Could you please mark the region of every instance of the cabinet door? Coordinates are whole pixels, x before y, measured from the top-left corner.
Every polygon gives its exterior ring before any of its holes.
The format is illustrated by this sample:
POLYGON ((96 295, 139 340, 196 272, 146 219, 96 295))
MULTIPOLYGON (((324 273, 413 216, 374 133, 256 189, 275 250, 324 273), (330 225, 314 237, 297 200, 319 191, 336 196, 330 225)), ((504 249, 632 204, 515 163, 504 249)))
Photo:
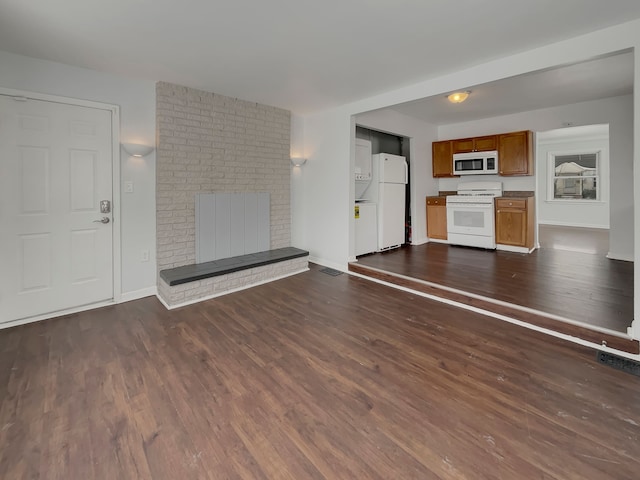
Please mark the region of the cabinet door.
POLYGON ((427 204, 427 234, 428 238, 447 240, 447 223, 446 206, 442 205, 431 205, 427 204))
POLYGON ((475 152, 497 150, 497 135, 490 135, 488 136, 452 140, 452 153, 460 153, 475 152))
POLYGON ((522 131, 498 135, 498 152, 499 174, 504 176, 515 175, 533 175, 533 145, 532 132, 528 131, 522 131))
POLYGON ((451 141, 432 142, 432 163, 433 177, 453 177, 453 161, 451 147, 451 141))
POLYGON ((474 151, 474 138, 467 138, 465 139, 457 139, 451 141, 452 147, 452 153, 465 153, 474 151))
POLYGON ((526 210, 509 208, 498 208, 496 211, 496 243, 498 244, 527 247, 527 214, 526 210))
POLYGON ((489 135, 491 136, 477 137, 474 140, 474 150, 479 152, 484 151, 492 151, 497 149, 497 135, 489 135))

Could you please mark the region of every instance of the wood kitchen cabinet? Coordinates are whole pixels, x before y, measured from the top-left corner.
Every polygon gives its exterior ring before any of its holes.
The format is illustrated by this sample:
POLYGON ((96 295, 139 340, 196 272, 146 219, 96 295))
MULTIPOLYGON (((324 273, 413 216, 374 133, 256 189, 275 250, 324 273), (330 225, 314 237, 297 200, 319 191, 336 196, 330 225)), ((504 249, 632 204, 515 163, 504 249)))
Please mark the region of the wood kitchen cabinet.
POLYGON ((432 165, 433 177, 453 177, 453 159, 452 154, 451 141, 439 141, 432 143, 432 165))
POLYGON ((498 249, 528 252, 534 248, 534 218, 535 210, 534 197, 501 197, 496 199, 495 204, 495 225, 496 243, 498 249), (506 246, 509 248, 501 248, 501 246, 506 246))
POLYGON ((428 238, 433 239, 447 240, 447 224, 446 201, 446 197, 443 196, 426 197, 427 233, 428 238))
POLYGON ((497 135, 491 135, 487 136, 452 140, 452 154, 461 153, 474 152, 491 151, 497 149, 497 135))
POLYGON ((528 175, 533 175, 533 164, 534 160, 533 153, 533 133, 530 131, 521 131, 497 135, 498 143, 497 148, 498 152, 499 174, 503 176, 528 175))

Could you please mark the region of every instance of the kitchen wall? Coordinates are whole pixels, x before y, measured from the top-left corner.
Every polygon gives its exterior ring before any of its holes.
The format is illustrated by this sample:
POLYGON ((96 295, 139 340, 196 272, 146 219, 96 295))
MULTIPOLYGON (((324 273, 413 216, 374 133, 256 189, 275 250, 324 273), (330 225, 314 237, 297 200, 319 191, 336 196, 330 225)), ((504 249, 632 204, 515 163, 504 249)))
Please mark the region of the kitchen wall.
POLYGON ((537 140, 536 163, 537 189, 537 215, 539 224, 563 225, 583 227, 602 228, 609 228, 610 207, 609 196, 610 189, 609 168, 609 125, 594 125, 582 127, 567 128, 538 133, 537 140), (554 187, 549 181, 549 175, 553 174, 553 167, 549 165, 550 155, 557 154, 576 153, 599 152, 598 180, 599 197, 597 201, 568 200, 550 201, 554 194, 554 187))
MULTIPOLYGON (((353 248, 353 221, 350 214, 353 195, 349 172, 353 170, 355 116, 397 104, 497 80, 534 71, 572 63, 627 49, 634 49, 636 58, 634 83, 636 91, 640 91, 640 63, 637 58, 640 45, 640 21, 634 21, 611 27, 531 50, 470 67, 466 69, 328 110, 308 115, 304 119, 304 133, 306 154, 310 158, 304 170, 305 187, 293 201, 294 208, 303 211, 311 220, 302 225, 293 225, 294 232, 303 226, 306 230, 305 247, 310 250, 311 257, 319 263, 345 269, 353 248)), ((612 229, 615 217, 634 218, 634 236, 628 240, 620 239, 619 250, 629 251, 634 242, 632 238, 640 238, 640 209, 635 209, 631 216, 629 211, 611 211, 612 229)), ((636 149, 633 158, 633 186, 640 190, 640 149, 636 149)), ((636 318, 640 318, 640 269, 636 269, 635 286, 636 318)), ((635 121, 640 122, 640 102, 636 96, 633 100, 635 121)), ((640 145, 640 129, 636 129, 633 135, 634 144, 640 145)), ((634 335, 640 338, 640 321, 634 323, 634 335)), ((386 130, 412 136, 393 127, 386 130)), ((633 131, 631 120, 627 125, 627 131, 633 131)), ((424 165, 425 178, 431 178, 426 173, 429 169, 424 165)), ((612 149, 611 156, 619 156, 612 149)), ((631 192, 622 192, 627 196, 631 196, 631 192)), ((371 124, 370 128, 382 128, 371 124)), ((507 130, 515 130, 511 124, 507 130)), ((620 180, 612 177, 612 183, 620 180)))
POLYGON ((290 144, 291 124, 290 111, 159 81, 156 88, 157 138, 157 177, 156 194, 157 216, 157 261, 159 270, 195 263, 195 194, 218 192, 270 192, 271 210, 270 214, 271 248, 289 247, 291 241, 290 184, 290 144))
MULTIPOLYGON (((22 56, 0 51, 0 87, 88 100, 120 106, 120 139, 122 143, 140 143, 155 146, 155 82, 139 80, 22 56)), ((156 283, 155 242, 155 152, 141 159, 130 157, 121 150, 121 181, 131 181, 134 185, 134 193, 121 194, 121 281, 123 300, 154 294, 156 283), (143 249, 150 252, 149 261, 143 262, 141 258, 143 249)))
MULTIPOLYGON (((633 153, 634 138, 633 121, 634 110, 633 106, 634 98, 633 94, 585 102, 484 119, 479 121, 440 126, 438 130, 439 140, 522 130, 530 130, 540 132, 561 128, 564 122, 572 122, 576 126, 602 124, 609 124, 610 136, 610 243, 610 254, 613 258, 630 259, 634 256, 633 153)), ((542 178, 536 173, 533 177, 514 177, 482 176, 483 181, 491 179, 503 181, 504 190, 537 190, 536 179, 542 178)), ((454 190, 459 179, 441 179, 439 183, 441 190, 454 190)), ((470 176, 463 180, 468 181, 478 177, 470 176)))

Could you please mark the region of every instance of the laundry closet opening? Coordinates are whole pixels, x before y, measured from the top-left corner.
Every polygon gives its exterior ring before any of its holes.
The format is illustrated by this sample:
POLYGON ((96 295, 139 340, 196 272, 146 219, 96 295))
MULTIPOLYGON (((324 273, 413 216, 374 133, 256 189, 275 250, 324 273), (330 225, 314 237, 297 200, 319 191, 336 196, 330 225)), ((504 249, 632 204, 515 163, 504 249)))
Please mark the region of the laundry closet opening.
POLYGON ((403 244, 412 242, 411 202, 410 187, 411 182, 410 155, 410 138, 389 133, 375 130, 356 125, 355 137, 357 145, 366 145, 363 149, 357 148, 360 157, 369 155, 373 157, 373 164, 377 161, 375 156, 381 154, 387 154, 398 157, 404 157, 406 164, 406 183, 404 187, 404 198, 399 207, 387 208, 386 214, 381 208, 380 200, 376 195, 375 208, 371 204, 371 191, 379 186, 372 184, 378 182, 380 178, 373 178, 361 169, 357 157, 354 175, 356 204, 354 214, 356 221, 363 219, 360 223, 365 224, 367 211, 376 212, 369 214, 377 217, 377 221, 370 223, 377 225, 370 228, 371 232, 365 235, 370 241, 370 246, 364 245, 359 248, 360 241, 356 237, 356 255, 377 251, 386 250, 380 237, 385 234, 380 230, 384 228, 382 215, 391 216, 390 220, 396 224, 401 221, 403 226, 403 232, 400 243, 403 244), (367 151, 369 147, 366 142, 370 143, 370 155, 367 151), (378 244, 374 249, 374 245, 376 239, 378 244))

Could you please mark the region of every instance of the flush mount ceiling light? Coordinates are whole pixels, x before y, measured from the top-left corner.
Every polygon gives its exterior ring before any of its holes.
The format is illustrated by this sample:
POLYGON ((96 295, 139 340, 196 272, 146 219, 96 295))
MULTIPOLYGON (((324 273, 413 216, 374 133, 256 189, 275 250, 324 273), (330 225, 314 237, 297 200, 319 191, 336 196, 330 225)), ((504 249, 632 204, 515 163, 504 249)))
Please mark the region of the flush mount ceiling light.
POLYGON ((462 91, 460 92, 455 92, 450 94, 446 97, 450 102, 455 103, 461 103, 465 101, 468 97, 471 92, 472 91, 462 91))
POLYGON ((136 157, 143 157, 151 153, 155 147, 141 144, 122 143, 122 148, 130 155, 136 157))

